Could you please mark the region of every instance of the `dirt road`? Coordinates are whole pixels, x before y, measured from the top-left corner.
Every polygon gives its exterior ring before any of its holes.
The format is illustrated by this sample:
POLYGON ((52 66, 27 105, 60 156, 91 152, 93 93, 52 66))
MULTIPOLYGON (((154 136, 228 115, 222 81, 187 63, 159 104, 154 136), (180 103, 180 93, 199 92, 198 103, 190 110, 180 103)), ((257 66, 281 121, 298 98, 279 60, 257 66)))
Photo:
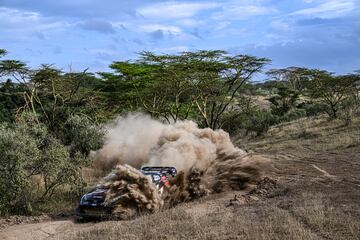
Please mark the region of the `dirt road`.
POLYGON ((0 231, 0 239, 5 240, 30 240, 35 239, 39 240, 46 239, 62 239, 62 236, 67 235, 72 232, 75 232, 80 229, 85 229, 94 225, 96 223, 90 223, 78 224, 71 220, 56 220, 54 221, 47 221, 38 223, 14 225, 0 231))

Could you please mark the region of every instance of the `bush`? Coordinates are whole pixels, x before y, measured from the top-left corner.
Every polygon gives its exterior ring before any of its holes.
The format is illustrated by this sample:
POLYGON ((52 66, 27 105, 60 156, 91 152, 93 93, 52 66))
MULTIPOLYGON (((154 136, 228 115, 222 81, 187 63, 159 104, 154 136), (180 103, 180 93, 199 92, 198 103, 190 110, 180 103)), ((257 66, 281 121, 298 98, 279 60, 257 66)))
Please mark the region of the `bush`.
POLYGON ((250 133, 254 133, 259 136, 267 132, 270 127, 275 124, 279 123, 279 117, 266 110, 253 108, 250 111, 237 113, 235 112, 230 112, 226 114, 223 120, 223 129, 227 131, 231 134, 238 132, 240 130, 245 130, 245 135, 248 135, 250 133))
POLYGON ((353 117, 357 115, 359 110, 360 110, 360 93, 357 89, 356 91, 354 91, 350 94, 347 97, 343 102, 341 105, 341 109, 340 118, 344 121, 345 125, 349 125, 352 123, 353 117))
POLYGON ((307 114, 306 115, 306 110, 304 109, 294 109, 288 112, 283 116, 280 119, 281 122, 287 122, 295 120, 306 116, 307 114))
POLYGON ((326 112, 327 106, 325 104, 321 103, 309 103, 311 104, 306 104, 304 107, 306 114, 306 116, 310 117, 312 116, 316 116, 325 112, 326 112))
POLYGON ((279 117, 266 110, 261 110, 259 109, 254 111, 249 115, 245 117, 243 125, 247 132, 245 133, 247 134, 250 132, 255 132, 257 137, 267 132, 269 128, 279 122, 279 117))
POLYGON ((98 150, 103 144, 104 136, 104 132, 103 128, 92 123, 90 119, 86 116, 82 115, 73 115, 68 118, 63 127, 63 134, 62 138, 65 145, 70 146, 70 152, 73 157, 77 152, 85 156, 88 156, 91 150, 98 150))
POLYGON ((54 194, 65 189, 75 195, 81 193, 85 185, 81 175, 81 168, 88 163, 87 155, 89 151, 101 147, 103 136, 103 132, 94 127, 88 119, 77 117, 71 118, 65 125, 69 128, 66 132, 66 136, 71 140, 70 147, 64 145, 62 141, 50 133, 45 125, 38 123, 35 116, 27 113, 22 115, 19 122, 13 125, 0 124, 0 150, 1 154, 0 159, 0 214, 14 213, 19 214, 28 214, 40 204, 50 200, 54 194), (37 179, 37 184, 33 181, 34 177, 37 179))
MULTIPOLYGON (((38 149, 37 142, 29 134, 25 134, 20 130, 11 128, 4 124, 0 126, 0 173, 0 214, 5 214, 15 209, 15 206, 22 208, 18 205, 26 206, 29 205, 27 201, 24 202, 24 195, 29 185, 28 171, 29 161, 37 162, 40 158, 42 152, 38 149)), ((28 207, 24 207, 23 211, 31 209, 28 207)))
POLYGON ((288 87, 284 85, 281 85, 277 86, 277 94, 270 97, 268 100, 271 104, 271 113, 279 116, 283 116, 293 109, 295 108, 296 103, 299 98, 299 92, 288 87))

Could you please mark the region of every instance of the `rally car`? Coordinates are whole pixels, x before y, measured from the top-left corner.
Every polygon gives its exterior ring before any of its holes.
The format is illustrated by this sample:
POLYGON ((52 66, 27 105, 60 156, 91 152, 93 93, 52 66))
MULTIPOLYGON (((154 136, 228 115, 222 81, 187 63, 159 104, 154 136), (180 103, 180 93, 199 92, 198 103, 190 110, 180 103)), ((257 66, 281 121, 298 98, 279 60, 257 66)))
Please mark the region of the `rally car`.
MULTIPOLYGON (((103 188, 95 188, 82 196, 79 204, 76 210, 76 215, 78 220, 82 219, 97 218, 110 217, 114 206, 108 206, 105 204, 105 200, 107 192, 107 189, 103 188)), ((176 176, 177 172, 176 168, 172 167, 142 167, 140 170, 141 173, 149 177, 154 184, 157 188, 160 194, 163 194, 169 187, 169 182, 170 178, 176 176)))

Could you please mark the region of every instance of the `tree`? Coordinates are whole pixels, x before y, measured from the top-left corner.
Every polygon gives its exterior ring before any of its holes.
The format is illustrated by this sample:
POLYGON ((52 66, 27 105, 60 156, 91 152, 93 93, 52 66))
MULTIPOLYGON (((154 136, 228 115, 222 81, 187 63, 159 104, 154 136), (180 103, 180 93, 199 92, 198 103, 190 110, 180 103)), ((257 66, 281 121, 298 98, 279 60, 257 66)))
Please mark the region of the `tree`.
POLYGON ((0 60, 0 79, 3 78, 13 81, 20 85, 23 91, 22 93, 24 101, 24 105, 20 107, 20 105, 18 110, 25 110, 32 111, 34 115, 36 115, 35 102, 34 97, 36 93, 36 89, 33 85, 29 84, 31 77, 31 71, 29 67, 23 62, 18 60, 0 60))
POLYGON ((231 56, 222 51, 202 51, 195 53, 189 53, 192 58, 195 65, 194 72, 195 94, 193 97, 195 103, 203 126, 215 129, 219 127, 222 116, 229 106, 234 103, 234 98, 238 95, 241 88, 257 73, 269 62, 269 59, 245 55, 239 55, 231 56))
POLYGON ((345 122, 346 126, 352 123, 353 116, 357 113, 360 108, 360 71, 355 71, 355 73, 342 76, 348 79, 348 81, 353 82, 353 86, 349 91, 346 98, 344 100, 341 105, 341 107, 344 111, 343 112, 342 118, 345 122))
POLYGON ((5 56, 7 53, 8 52, 4 49, 0 49, 0 57, 5 56))
POLYGON ((269 75, 271 79, 276 81, 279 82, 279 81, 284 83, 288 85, 293 90, 301 92, 306 86, 307 82, 311 79, 312 75, 310 73, 309 69, 300 67, 287 67, 289 68, 272 69, 267 72, 267 75, 269 75))
POLYGON ((270 101, 271 105, 271 109, 272 113, 279 116, 283 116, 287 113, 292 109, 295 108, 296 103, 299 97, 299 92, 288 87, 280 83, 277 87, 277 94, 273 96, 271 96, 268 100, 270 101))
POLYGON ((310 93, 313 98, 318 99, 327 106, 326 113, 329 115, 330 119, 338 118, 338 113, 344 100, 348 98, 349 94, 354 91, 356 77, 350 75, 346 75, 334 76, 333 74, 326 71, 317 70, 313 70, 313 74, 314 78, 309 84, 309 89, 310 93))
POLYGON ((154 116, 163 118, 170 122, 180 119, 186 119, 190 117, 197 120, 205 127, 218 128, 223 114, 232 103, 234 99, 243 85, 250 80, 253 75, 261 70, 264 65, 270 61, 265 58, 257 58, 252 56, 242 55, 230 56, 224 51, 199 51, 195 52, 186 52, 176 55, 158 55, 148 52, 141 53, 140 58, 134 62, 115 62, 110 67, 115 70, 115 74, 108 74, 102 73, 105 83, 109 83, 114 87, 117 83, 115 92, 120 93, 117 99, 128 100, 132 98, 129 96, 135 96, 135 100, 129 104, 132 108, 136 108, 140 107, 154 116))
POLYGON ((22 86, 13 82, 9 79, 4 82, 0 83, 0 122, 14 122, 17 109, 25 104, 23 94, 25 90, 22 86))

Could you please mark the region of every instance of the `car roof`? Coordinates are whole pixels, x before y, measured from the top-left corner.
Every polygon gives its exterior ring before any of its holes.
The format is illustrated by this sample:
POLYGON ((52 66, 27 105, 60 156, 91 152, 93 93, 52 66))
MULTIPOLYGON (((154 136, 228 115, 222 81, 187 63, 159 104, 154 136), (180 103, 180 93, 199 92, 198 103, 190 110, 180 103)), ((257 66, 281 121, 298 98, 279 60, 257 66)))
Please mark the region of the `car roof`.
POLYGON ((143 174, 146 175, 160 175, 158 176, 163 175, 161 173, 157 172, 146 171, 142 171, 143 174))

